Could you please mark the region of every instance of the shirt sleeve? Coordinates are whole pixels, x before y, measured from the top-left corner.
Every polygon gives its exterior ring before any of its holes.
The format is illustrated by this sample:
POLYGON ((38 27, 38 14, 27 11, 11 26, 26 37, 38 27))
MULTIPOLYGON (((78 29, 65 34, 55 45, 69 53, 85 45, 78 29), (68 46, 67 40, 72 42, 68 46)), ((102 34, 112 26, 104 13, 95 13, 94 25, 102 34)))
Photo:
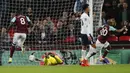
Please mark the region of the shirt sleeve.
POLYGON ((30 22, 31 21, 27 15, 26 17, 28 22, 30 22))
POLYGON ((117 29, 111 26, 109 26, 109 31, 116 31, 117 29))
POLYGON ((11 22, 15 22, 16 21, 16 17, 14 17, 11 21, 11 22))

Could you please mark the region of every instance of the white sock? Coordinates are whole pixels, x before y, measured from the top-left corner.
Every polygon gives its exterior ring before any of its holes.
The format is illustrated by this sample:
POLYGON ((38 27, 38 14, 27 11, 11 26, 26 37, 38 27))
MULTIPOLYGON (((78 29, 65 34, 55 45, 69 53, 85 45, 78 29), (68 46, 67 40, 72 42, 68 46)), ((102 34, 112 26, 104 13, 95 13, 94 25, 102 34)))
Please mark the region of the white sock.
POLYGON ((86 50, 82 50, 81 54, 82 52, 82 59, 85 59, 86 54, 86 50))
POLYGON ((93 52, 89 51, 86 56, 85 58, 87 61, 89 57, 90 57, 92 53, 93 52))
POLYGON ((88 61, 88 59, 93 53, 97 53, 97 52, 96 48, 94 48, 91 46, 90 45, 89 52, 87 54, 85 59, 87 59, 88 61))

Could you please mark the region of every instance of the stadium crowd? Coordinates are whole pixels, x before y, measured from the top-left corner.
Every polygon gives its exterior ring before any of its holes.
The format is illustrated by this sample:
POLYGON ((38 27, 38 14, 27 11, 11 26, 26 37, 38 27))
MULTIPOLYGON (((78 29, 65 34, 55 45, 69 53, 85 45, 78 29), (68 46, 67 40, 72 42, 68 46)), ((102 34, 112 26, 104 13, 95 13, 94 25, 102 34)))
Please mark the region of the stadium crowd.
MULTIPOLYGON (((129 4, 129 0, 105 0, 103 8, 102 17, 102 23, 105 24, 110 24, 106 22, 108 21, 107 20, 111 18, 112 19, 111 22, 113 22, 109 25, 116 27, 118 29, 125 25, 125 27, 126 25, 128 29, 130 29, 130 11, 129 4)), ((130 35, 130 30, 128 30, 129 31, 125 34, 121 33, 120 35, 130 35)))

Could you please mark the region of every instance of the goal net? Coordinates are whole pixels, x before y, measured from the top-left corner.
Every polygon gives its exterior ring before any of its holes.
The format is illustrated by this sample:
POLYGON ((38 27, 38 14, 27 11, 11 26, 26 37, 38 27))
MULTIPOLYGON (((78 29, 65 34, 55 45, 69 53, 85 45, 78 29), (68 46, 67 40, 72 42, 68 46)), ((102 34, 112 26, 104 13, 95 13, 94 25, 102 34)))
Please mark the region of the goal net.
POLYGON ((40 62, 30 62, 29 60, 29 56, 34 52, 35 52, 35 56, 40 59, 42 59, 43 54, 46 52, 51 51, 55 52, 61 56, 63 57, 64 63, 65 64, 78 64, 81 56, 81 52, 80 31, 80 16, 82 12, 82 8, 81 8, 84 3, 89 3, 91 8, 92 8, 91 12, 92 26, 92 34, 95 29, 95 28, 99 23, 101 16, 102 5, 104 0, 1 0, 0 3, 0 28, 1 35, 0 38, 0 64, 5 65, 39 65, 42 63, 40 62), (26 41, 24 44, 25 48, 26 46, 26 50, 25 54, 23 54, 21 53, 21 49, 16 49, 16 50, 13 57, 13 62, 12 64, 8 64, 9 53, 9 49, 11 45, 12 40, 14 33, 14 28, 11 28, 7 34, 6 31, 6 30, 10 23, 10 20, 16 15, 16 11, 20 9, 21 11, 22 9, 23 14, 28 16, 31 20, 35 26, 33 31, 29 30, 26 41), (95 15, 94 19, 93 17, 93 12, 95 15))

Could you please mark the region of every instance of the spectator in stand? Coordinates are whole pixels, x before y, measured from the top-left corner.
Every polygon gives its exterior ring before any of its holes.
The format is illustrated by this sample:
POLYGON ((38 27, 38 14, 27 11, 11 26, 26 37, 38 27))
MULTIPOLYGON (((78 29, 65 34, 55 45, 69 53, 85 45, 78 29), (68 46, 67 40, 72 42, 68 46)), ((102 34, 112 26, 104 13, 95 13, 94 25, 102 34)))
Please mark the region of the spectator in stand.
POLYGON ((87 3, 83 1, 85 0, 75 0, 74 10, 75 14, 77 12, 81 12, 82 10, 82 3, 87 3))
POLYGON ((47 19, 47 24, 49 31, 47 32, 53 33, 54 28, 54 24, 50 17, 45 18, 47 19))
POLYGON ((10 38, 8 34, 7 32, 6 34, 6 29, 5 28, 1 28, 0 37, 0 48, 5 49, 10 48, 7 46, 9 46, 10 38), (8 44, 9 45, 7 45, 7 44, 8 44))
POLYGON ((41 39, 44 40, 46 35, 45 32, 46 28, 45 30, 45 26, 47 25, 47 20, 45 19, 41 22, 43 23, 39 26, 41 31, 41 39))
POLYGON ((73 37, 74 35, 74 29, 75 29, 73 24, 69 24, 67 27, 68 30, 67 31, 68 35, 67 36, 73 37))
POLYGON ((33 12, 31 7, 30 6, 27 10, 27 15, 30 19, 31 20, 33 21, 34 20, 33 17, 33 12))
POLYGON ((67 31, 67 22, 60 19, 59 20, 57 24, 57 40, 61 40, 65 39, 65 38, 67 34, 66 29, 67 31))
POLYGON ((122 22, 126 21, 130 21, 130 12, 128 8, 128 4, 127 3, 123 3, 123 8, 124 9, 120 10, 119 17, 119 21, 122 22))
POLYGON ((73 20, 77 20, 76 19, 75 13, 72 13, 71 17, 71 21, 73 20))
POLYGON ((63 12, 63 17, 61 17, 65 20, 67 20, 68 16, 68 12, 63 12))
POLYGON ((102 15, 102 23, 103 25, 107 25, 106 16, 106 14, 103 10, 102 15))
POLYGON ((103 11, 105 11, 107 15, 107 12, 109 12, 111 9, 111 0, 105 0, 104 2, 103 11))
MULTIPOLYGON (((130 0, 127 0, 128 5, 130 5, 130 0)), ((127 8, 130 9, 130 6, 127 8)))
POLYGON ((58 20, 57 27, 57 29, 62 28, 63 24, 63 21, 62 20, 58 20))
MULTIPOLYGON (((54 41, 55 39, 56 34, 55 29, 55 27, 53 26, 55 26, 53 22, 50 17, 47 17, 46 20, 47 20, 47 24, 45 26, 45 32, 46 36, 45 40, 47 41, 54 41)), ((51 43, 53 42, 49 42, 51 43)))
POLYGON ((112 7, 110 11, 109 10, 110 17, 116 18, 114 19, 117 21, 118 21, 118 17, 119 9, 117 6, 118 2, 117 0, 113 0, 112 3, 112 7))
POLYGON ((122 27, 125 26, 128 28, 124 30, 125 31, 119 34, 121 35, 128 35, 126 36, 130 35, 130 30, 127 29, 130 29, 130 24, 126 21, 122 22, 121 25, 122 27))
POLYGON ((123 2, 124 4, 126 0, 119 0, 119 4, 118 5, 119 9, 122 9, 123 7, 123 2))
POLYGON ((11 19, 17 14, 14 13, 10 13, 11 19))
POLYGON ((128 31, 127 30, 127 35, 130 36, 130 22, 127 27, 128 31))
POLYGON ((103 10, 106 14, 106 20, 111 18, 115 18, 116 20, 117 21, 119 9, 117 6, 118 2, 118 0, 112 0, 108 1, 110 0, 105 0, 103 8, 103 10))
POLYGON ((104 2, 103 11, 105 12, 106 16, 105 15, 106 19, 107 20, 111 17, 112 9, 112 3, 111 5, 112 1, 113 0, 105 0, 104 2))
POLYGON ((79 12, 74 15, 76 16, 75 20, 80 20, 80 12, 79 12))
POLYGON ((28 42, 26 43, 29 43, 32 47, 34 43, 35 44, 40 40, 42 39, 39 39, 40 37, 39 33, 40 35, 40 28, 39 27, 41 23, 40 22, 39 18, 38 17, 35 21, 34 19, 34 24, 32 28, 29 29, 29 33, 27 39, 28 42), (32 43, 33 43, 33 44, 32 45, 32 43))

